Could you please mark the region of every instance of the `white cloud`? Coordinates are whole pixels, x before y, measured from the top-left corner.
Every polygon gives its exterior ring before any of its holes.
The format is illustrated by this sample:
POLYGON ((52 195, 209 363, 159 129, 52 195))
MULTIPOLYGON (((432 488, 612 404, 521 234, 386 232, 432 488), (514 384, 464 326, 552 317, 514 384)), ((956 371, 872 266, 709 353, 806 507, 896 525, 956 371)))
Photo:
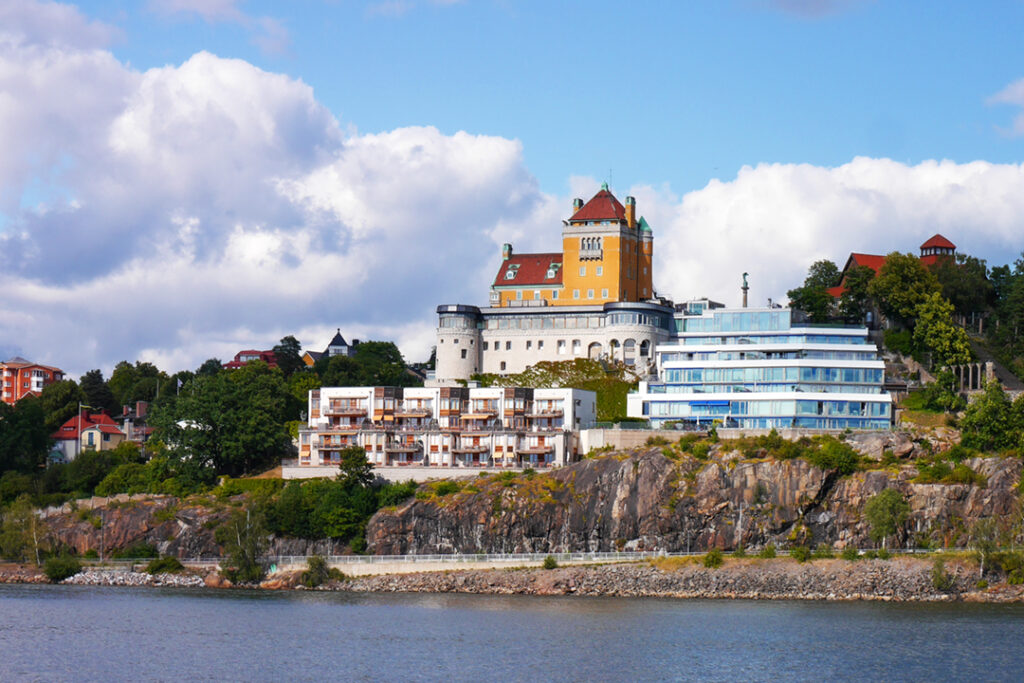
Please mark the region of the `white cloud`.
POLYGON ((988 104, 1008 104, 1016 106, 1020 110, 1014 119, 1013 124, 1009 132, 1012 135, 1024 135, 1024 79, 1020 79, 1006 86, 1005 88, 988 99, 988 104))
POLYGON ((919 245, 934 233, 942 233, 959 246, 957 250, 987 259, 990 265, 1011 264, 1021 250, 1020 236, 1024 231, 1024 165, 927 161, 913 167, 886 159, 858 158, 840 167, 826 168, 802 164, 769 164, 743 168, 732 182, 717 181, 677 199, 660 189, 633 187, 640 213, 645 214, 655 230, 655 286, 661 292, 680 299, 706 295, 730 305, 739 305, 742 272, 750 272, 751 305, 765 305, 767 298, 785 302, 785 291, 801 283, 810 264, 825 257, 841 267, 851 251, 885 254, 894 251, 917 253, 919 245))
POLYGON ((29 0, 5 0, 0 6, 0 33, 5 40, 31 44, 58 45, 87 49, 105 46, 118 34, 117 29, 99 22, 87 19, 74 6, 52 2, 29 0))
POLYGON ((240 7, 242 0, 150 0, 149 7, 157 13, 165 16, 192 15, 198 16, 208 23, 227 23, 240 25, 250 33, 250 41, 266 53, 273 54, 284 54, 290 44, 290 36, 285 26, 277 19, 267 16, 253 16, 244 12, 240 7))

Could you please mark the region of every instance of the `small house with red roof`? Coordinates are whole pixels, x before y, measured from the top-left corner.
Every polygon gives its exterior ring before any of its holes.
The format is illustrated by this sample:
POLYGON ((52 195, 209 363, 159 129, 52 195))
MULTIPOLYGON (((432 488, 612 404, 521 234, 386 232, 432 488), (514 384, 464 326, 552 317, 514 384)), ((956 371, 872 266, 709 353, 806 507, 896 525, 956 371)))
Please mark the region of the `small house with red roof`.
POLYGON ((126 435, 106 411, 95 413, 79 413, 64 423, 51 437, 55 443, 53 451, 59 454, 58 458, 67 461, 73 460, 82 450, 95 450, 100 451, 111 450, 126 439, 126 435))
POLYGON ((241 351, 237 353, 233 360, 223 364, 224 369, 237 369, 244 366, 253 361, 262 361, 272 368, 277 367, 277 360, 276 355, 273 350, 254 350, 250 349, 241 351))
MULTIPOLYGON (((944 259, 954 259, 956 247, 952 242, 940 234, 936 234, 923 243, 920 247, 919 259, 928 269, 944 259)), ((877 274, 886 261, 886 255, 867 254, 854 252, 850 254, 842 270, 839 284, 827 290, 833 297, 838 298, 845 292, 846 278, 849 271, 858 266, 866 266, 870 268, 877 274)))

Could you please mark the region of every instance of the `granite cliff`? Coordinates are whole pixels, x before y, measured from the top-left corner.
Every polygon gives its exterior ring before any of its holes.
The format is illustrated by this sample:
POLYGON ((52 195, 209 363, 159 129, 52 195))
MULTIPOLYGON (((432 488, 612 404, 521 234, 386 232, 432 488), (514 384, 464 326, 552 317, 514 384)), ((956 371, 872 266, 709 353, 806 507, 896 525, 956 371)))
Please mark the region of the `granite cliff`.
POLYGON ((726 549, 788 543, 872 546, 863 512, 866 500, 888 486, 903 492, 911 512, 897 539, 900 544, 927 541, 935 545, 964 546, 971 523, 983 517, 1019 515, 1017 484, 1021 475, 1021 461, 1010 458, 975 458, 965 463, 980 476, 977 484, 928 484, 912 482, 919 470, 906 462, 843 476, 816 467, 803 460, 744 459, 738 451, 715 453, 708 459, 666 457, 658 447, 630 453, 607 454, 547 473, 524 476, 502 475, 482 476, 457 487, 426 484, 413 500, 378 512, 368 524, 368 550, 374 554, 509 552, 566 552, 631 550, 700 551, 715 547, 726 549))

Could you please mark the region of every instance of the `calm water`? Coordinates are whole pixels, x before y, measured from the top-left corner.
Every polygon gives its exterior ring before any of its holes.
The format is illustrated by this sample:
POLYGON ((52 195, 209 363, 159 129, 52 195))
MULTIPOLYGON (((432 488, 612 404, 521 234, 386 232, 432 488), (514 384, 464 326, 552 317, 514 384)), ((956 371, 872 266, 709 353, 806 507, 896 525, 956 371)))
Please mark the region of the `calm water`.
POLYGON ((1021 680, 1024 675, 1024 606, 842 604, 779 602, 459 596, 406 596, 98 588, 65 586, 0 586, 0 680, 511 680, 608 681, 657 680, 1021 680))

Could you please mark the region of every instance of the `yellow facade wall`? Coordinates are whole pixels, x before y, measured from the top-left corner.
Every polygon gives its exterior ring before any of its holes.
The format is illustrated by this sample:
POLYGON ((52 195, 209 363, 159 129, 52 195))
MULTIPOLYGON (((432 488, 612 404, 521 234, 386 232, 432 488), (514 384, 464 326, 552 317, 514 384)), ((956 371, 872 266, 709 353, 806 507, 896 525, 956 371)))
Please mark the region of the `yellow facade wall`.
POLYGON ((611 301, 621 301, 622 285, 621 273, 622 245, 620 235, 602 236, 602 260, 579 259, 581 236, 563 236, 563 292, 560 300, 554 303, 561 305, 601 304, 611 301), (587 298, 588 290, 593 290, 594 294, 593 298, 587 298), (579 299, 575 298, 573 293, 579 290, 579 299), (608 296, 601 296, 604 289, 608 291, 608 296), (601 275, 597 275, 597 267, 602 268, 601 275), (581 267, 585 269, 585 275, 580 274, 581 267))

